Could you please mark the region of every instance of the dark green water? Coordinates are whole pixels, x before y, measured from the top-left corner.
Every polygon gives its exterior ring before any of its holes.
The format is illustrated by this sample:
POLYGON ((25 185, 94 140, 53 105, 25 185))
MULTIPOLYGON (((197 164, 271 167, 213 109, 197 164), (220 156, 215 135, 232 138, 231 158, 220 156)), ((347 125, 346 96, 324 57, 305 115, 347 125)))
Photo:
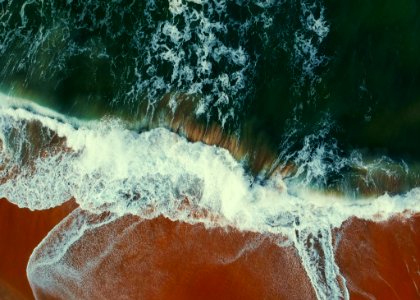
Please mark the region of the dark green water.
POLYGON ((190 109, 180 112, 196 116, 197 122, 217 123, 228 132, 237 132, 251 139, 261 139, 286 160, 305 146, 314 153, 321 147, 326 154, 321 158, 337 172, 345 171, 337 157, 349 157, 355 149, 370 159, 384 155, 396 160, 415 164, 420 161, 420 16, 420 4, 414 0, 390 1, 270 1, 202 1, 202 4, 184 1, 182 7, 171 6, 172 1, 4 1, 0 2, 0 87, 3 92, 32 99, 63 113, 84 118, 98 118, 106 114, 117 115, 140 121, 144 115, 159 112, 164 95, 175 95, 171 106, 164 111, 175 110, 181 101, 191 102, 190 109))

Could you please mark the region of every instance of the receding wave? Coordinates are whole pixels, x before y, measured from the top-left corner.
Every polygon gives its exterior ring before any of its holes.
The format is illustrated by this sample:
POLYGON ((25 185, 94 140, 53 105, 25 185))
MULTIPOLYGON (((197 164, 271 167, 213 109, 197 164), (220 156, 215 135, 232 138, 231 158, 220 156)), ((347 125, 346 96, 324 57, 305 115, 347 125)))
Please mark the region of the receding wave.
MULTIPOLYGON (((349 299, 348 285, 336 261, 334 230, 351 218, 381 221, 397 215, 403 219, 419 212, 420 182, 416 165, 358 149, 356 143, 343 148, 334 127, 345 124, 345 132, 354 133, 352 119, 346 124, 346 99, 327 68, 335 69, 334 57, 337 48, 326 45, 331 30, 333 42, 341 32, 330 19, 332 15, 321 1, 223 0, 218 1, 190 0, 111 2, 92 0, 85 3, 44 1, 1 1, 0 63, 4 66, 0 72, 1 89, 9 94, 42 99, 49 109, 21 99, 0 95, 0 195, 21 207, 38 210, 57 207, 72 198, 79 205, 34 250, 26 270, 36 297, 38 288, 62 288, 57 296, 75 298, 60 281, 81 283, 113 250, 125 235, 133 236, 137 225, 146 230, 151 219, 161 226, 168 219, 184 224, 203 226, 207 229, 257 234, 258 238, 249 238, 224 259, 234 261, 264 244, 264 239, 270 239, 277 249, 290 249, 300 261, 318 299, 349 299), (83 252, 84 258, 72 258, 72 252, 88 240, 107 244, 102 253, 99 247, 83 252), (102 232, 101 238, 93 239, 94 232, 102 232), (261 133, 267 133, 269 137, 254 138, 261 133), (95 119, 101 120, 87 121, 80 117, 95 119)), ((369 97, 371 83, 362 75, 350 87, 357 86, 358 98, 369 97)), ((365 104, 366 112, 356 112, 368 123, 378 103, 371 99, 365 104)), ((89 290, 83 296, 89 298, 89 290)))
MULTIPOLYGON (((296 249, 318 296, 322 298, 336 297, 346 297, 347 292, 340 282, 340 273, 334 259, 331 230, 353 216, 374 220, 384 220, 396 214, 408 215, 419 211, 420 189, 414 188, 405 193, 392 196, 386 194, 371 198, 357 198, 317 191, 308 183, 284 179, 280 172, 274 172, 266 181, 258 181, 225 149, 196 142, 192 143, 185 138, 164 128, 156 128, 141 133, 127 129, 121 121, 106 119, 98 121, 82 121, 69 118, 31 103, 2 96, 0 108, 0 131, 2 143, 1 155, 2 161, 0 195, 22 207, 27 207, 33 210, 55 207, 73 197, 82 209, 97 215, 105 213, 109 214, 100 224, 129 214, 148 219, 160 216, 193 224, 202 223, 209 227, 232 227, 242 230, 285 236, 296 249)), ((58 252, 63 253, 79 238, 77 234, 70 233, 60 239, 58 252)), ((83 229, 99 225, 95 222, 83 224, 83 229)))

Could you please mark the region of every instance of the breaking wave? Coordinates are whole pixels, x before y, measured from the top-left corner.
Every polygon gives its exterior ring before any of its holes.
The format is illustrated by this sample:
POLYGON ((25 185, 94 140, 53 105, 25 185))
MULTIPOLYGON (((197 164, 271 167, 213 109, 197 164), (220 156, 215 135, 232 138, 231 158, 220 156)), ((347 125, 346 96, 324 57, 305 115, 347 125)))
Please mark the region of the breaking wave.
MULTIPOLYGON (((278 247, 294 246, 319 299, 349 298, 345 280, 335 262, 332 231, 351 217, 380 221, 395 215, 409 216, 420 211, 420 176, 403 161, 395 161, 385 156, 366 158, 359 149, 343 150, 334 136, 335 116, 318 100, 329 97, 329 90, 324 93, 322 69, 332 60, 321 49, 331 29, 322 1, 222 0, 115 1, 32 1, 0 1, 0 89, 9 95, 0 94, 0 195, 21 207, 37 210, 55 207, 73 198, 80 207, 59 225, 68 229, 57 238, 46 253, 37 251, 28 266, 28 275, 38 274, 35 269, 58 262, 85 232, 130 215, 152 220, 161 216, 175 221, 280 236, 278 247), (263 126, 275 126, 271 142, 278 148, 265 160, 263 149, 250 151, 244 141, 248 121, 256 123, 252 140, 263 126), (219 142, 209 142, 202 137, 217 127, 219 142), (43 106, 16 97, 20 95, 45 101, 43 106), (264 105, 266 112, 248 113, 251 102, 255 110, 264 105), (164 114, 165 121, 152 123, 159 114, 164 114), (188 131, 200 131, 197 138, 190 138, 188 131), (243 147, 235 153, 229 146, 235 144, 243 147), (223 138, 233 133, 234 139, 223 138), (104 116, 101 120, 85 121, 104 116)), ((360 89, 367 92, 364 82, 360 89)))
MULTIPOLYGON (((207 226, 231 226, 238 229, 285 236, 296 248, 319 298, 344 297, 347 292, 340 283, 340 274, 333 255, 331 231, 353 215, 365 219, 382 220, 396 214, 409 214, 419 211, 420 189, 415 188, 404 194, 392 196, 385 194, 376 198, 360 199, 318 192, 307 182, 297 182, 285 179, 275 171, 267 181, 260 182, 246 172, 242 164, 233 158, 227 150, 198 142, 192 143, 162 127, 139 133, 125 128, 120 121, 109 119, 88 122, 69 118, 29 102, 2 96, 0 107, 0 138, 2 142, 1 157, 2 161, 0 195, 21 207, 27 207, 33 210, 56 207, 74 196, 81 209, 95 214, 110 213, 111 220, 131 213, 147 219, 163 216, 170 219, 194 224, 203 223, 207 226)), ((320 152, 306 153, 307 167, 320 173, 323 169, 309 163, 309 155, 316 160, 320 152)), ((63 253, 74 242, 65 238, 63 253)))
MULTIPOLYGON (((179 94, 184 95, 183 102, 188 103, 196 117, 216 121, 223 127, 238 128, 241 117, 256 93, 256 77, 264 75, 272 62, 283 56, 289 57, 281 67, 286 75, 291 69, 296 92, 300 92, 305 84, 313 89, 320 80, 317 69, 329 60, 317 50, 329 32, 329 26, 324 17, 324 9, 319 1, 303 1, 299 3, 265 0, 206 1, 202 0, 134 1, 129 5, 114 0, 104 5, 101 1, 91 0, 83 3, 68 1, 59 4, 54 1, 11 1, 0 3, 3 12, 0 18, 0 62, 3 66, 0 72, 0 82, 3 91, 16 95, 44 100, 48 105, 62 111, 82 114, 86 111, 123 111, 133 116, 153 115, 165 96, 170 94, 170 100, 163 104, 174 113, 180 107, 179 94)), ((313 90, 308 96, 313 97, 313 90)))

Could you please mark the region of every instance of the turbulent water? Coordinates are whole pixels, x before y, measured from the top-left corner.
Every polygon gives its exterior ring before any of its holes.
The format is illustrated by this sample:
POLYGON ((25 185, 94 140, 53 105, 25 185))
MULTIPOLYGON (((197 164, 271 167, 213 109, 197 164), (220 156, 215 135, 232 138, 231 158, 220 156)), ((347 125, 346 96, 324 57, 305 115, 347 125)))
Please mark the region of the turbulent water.
POLYGON ((332 231, 352 216, 379 221, 396 214, 410 215, 419 211, 420 189, 418 139, 419 128, 418 68, 409 66, 400 56, 379 79, 378 65, 394 55, 409 56, 420 48, 418 18, 403 35, 392 29, 387 37, 373 37, 379 29, 367 19, 382 20, 387 25, 396 23, 406 30, 405 20, 414 20, 417 2, 403 1, 398 17, 384 19, 388 8, 373 13, 373 7, 341 7, 328 1, 223 0, 111 1, 0 1, 0 107, 1 175, 0 196, 20 206, 36 210, 56 207, 73 197, 81 209, 96 214, 111 213, 99 223, 74 220, 82 230, 70 231, 60 239, 52 253, 47 253, 28 269, 29 278, 37 268, 57 262, 85 231, 129 214, 151 219, 161 216, 193 224, 202 223, 209 227, 231 226, 240 230, 285 236, 287 240, 277 246, 294 245, 319 300, 349 298, 346 282, 335 262, 332 231), (226 136, 235 136, 238 144, 244 143, 263 148, 273 157, 263 169, 250 171, 250 165, 263 151, 246 152, 239 158, 223 148, 189 140, 172 128, 174 119, 191 120, 198 126, 221 128, 226 136), (365 36, 368 41, 351 53, 352 44, 365 36), (345 21, 359 10, 359 14, 349 26, 345 21), (362 47, 370 51, 371 59, 366 59, 362 47), (393 48, 389 50, 383 46, 387 41, 393 48), (393 44, 398 38, 403 45, 393 44))

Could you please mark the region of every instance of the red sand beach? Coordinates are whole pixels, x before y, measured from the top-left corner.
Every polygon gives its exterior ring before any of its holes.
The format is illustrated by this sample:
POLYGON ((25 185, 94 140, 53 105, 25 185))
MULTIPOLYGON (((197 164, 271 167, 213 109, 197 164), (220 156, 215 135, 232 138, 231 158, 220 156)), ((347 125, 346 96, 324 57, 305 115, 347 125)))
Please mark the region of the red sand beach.
MULTIPOLYGON (((244 233, 231 229, 207 229, 202 225, 191 225, 162 218, 143 220, 134 216, 126 216, 108 224, 86 232, 78 242, 70 248, 65 257, 68 265, 86 275, 81 286, 77 281, 56 276, 57 265, 48 268, 49 273, 58 283, 52 288, 46 289, 32 281, 38 299, 66 299, 66 292, 78 299, 115 299, 125 296, 136 299, 315 299, 315 295, 294 248, 275 246, 276 238, 249 232, 244 233)), ((346 279, 351 299, 419 299, 420 275, 420 214, 405 220, 397 218, 381 223, 368 222, 354 218, 335 231, 336 249, 336 259, 342 273, 346 279)), ((58 208, 37 212, 21 209, 3 200, 0 203, 0 255, 4 258, 0 267, 0 299, 32 299, 32 295, 25 274, 26 265, 32 250, 53 226, 74 208, 74 203, 68 203, 58 208)), ((77 209, 66 220, 56 227, 35 253, 33 263, 56 242, 55 237, 66 229, 71 220, 85 213, 77 209)), ((34 278, 39 278, 44 274, 35 274, 34 278)))
MULTIPOLYGON (((90 274, 83 283, 84 289, 77 288, 77 279, 65 278, 60 274, 61 266, 53 266, 39 271, 33 278, 38 278, 47 271, 57 280, 55 290, 36 289, 36 294, 47 300, 65 294, 68 287, 72 287, 71 292, 78 299, 115 299, 119 298, 132 299, 277 299, 281 298, 296 299, 313 299, 315 295, 297 256, 292 247, 280 248, 275 245, 272 238, 253 233, 242 233, 235 230, 207 229, 202 225, 191 225, 162 218, 143 220, 134 216, 126 216, 110 224, 85 233, 82 239, 70 249, 65 258, 68 263, 68 269, 80 269, 81 259, 95 261, 88 269, 84 268, 78 275, 90 274), (103 258, 97 260, 103 253, 107 253, 103 258)), ((67 225, 63 225, 61 229, 59 226, 39 250, 41 252, 54 248, 55 238, 67 225)), ((81 214, 77 212, 69 218, 74 218, 81 214)))
POLYGON ((66 216, 75 206, 74 202, 69 202, 59 207, 43 211, 31 211, 28 209, 21 209, 4 199, 0 199, 0 255, 1 259, 0 268, 0 299, 29 299, 33 298, 32 293, 26 275, 26 268, 29 257, 33 250, 52 228, 66 216))
POLYGON ((353 218, 342 225, 342 239, 336 251, 336 259, 342 274, 347 280, 347 285, 351 295, 351 299, 420 299, 420 213, 408 219, 395 217, 386 222, 376 223, 353 218))

